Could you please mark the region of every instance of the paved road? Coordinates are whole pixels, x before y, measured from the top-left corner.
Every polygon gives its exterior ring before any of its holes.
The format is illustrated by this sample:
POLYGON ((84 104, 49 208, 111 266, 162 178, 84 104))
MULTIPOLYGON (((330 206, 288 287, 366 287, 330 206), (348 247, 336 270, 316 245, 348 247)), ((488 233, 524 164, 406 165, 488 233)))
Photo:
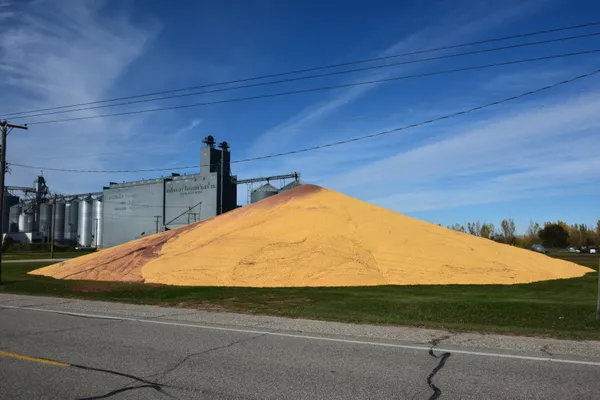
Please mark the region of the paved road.
POLYGON ((384 327, 373 327, 176 309, 24 296, 0 295, 0 399, 257 399, 597 399, 600 392, 600 343, 469 335, 439 335, 439 331, 384 327))

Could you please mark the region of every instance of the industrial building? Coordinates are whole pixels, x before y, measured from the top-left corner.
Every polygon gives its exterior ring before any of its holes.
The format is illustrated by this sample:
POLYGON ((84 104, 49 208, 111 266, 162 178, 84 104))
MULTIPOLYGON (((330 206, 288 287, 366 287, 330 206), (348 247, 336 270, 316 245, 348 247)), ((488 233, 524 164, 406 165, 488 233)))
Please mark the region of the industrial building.
POLYGON ((115 246, 150 234, 172 229, 219 215, 237 207, 237 185, 248 184, 249 202, 253 203, 298 185, 300 177, 298 173, 241 180, 231 174, 231 155, 227 141, 217 144, 211 135, 203 140, 204 145, 200 150, 200 173, 184 175, 175 174, 166 177, 122 183, 110 182, 102 191, 90 193, 52 196, 43 177, 38 177, 33 188, 7 187, 9 191, 22 190, 26 197, 20 201, 18 197, 10 195, 5 207, 6 222, 3 231, 14 240, 22 242, 45 242, 54 237, 54 242, 84 247, 102 248, 115 246), (278 189, 269 182, 292 178, 292 182, 278 189), (266 181, 267 183, 254 190, 252 184, 266 181))

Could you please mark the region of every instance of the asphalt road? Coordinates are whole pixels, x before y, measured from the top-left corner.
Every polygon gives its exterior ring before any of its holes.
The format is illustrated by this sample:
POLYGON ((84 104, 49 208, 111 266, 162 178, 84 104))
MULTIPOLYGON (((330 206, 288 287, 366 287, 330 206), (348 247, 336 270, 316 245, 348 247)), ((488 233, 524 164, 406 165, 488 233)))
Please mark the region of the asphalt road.
POLYGON ((596 342, 573 342, 494 337, 458 336, 443 335, 436 337, 437 331, 374 327, 203 312, 186 309, 173 309, 24 296, 0 295, 0 399, 9 399, 274 399, 599 399, 600 392, 600 344, 596 342))

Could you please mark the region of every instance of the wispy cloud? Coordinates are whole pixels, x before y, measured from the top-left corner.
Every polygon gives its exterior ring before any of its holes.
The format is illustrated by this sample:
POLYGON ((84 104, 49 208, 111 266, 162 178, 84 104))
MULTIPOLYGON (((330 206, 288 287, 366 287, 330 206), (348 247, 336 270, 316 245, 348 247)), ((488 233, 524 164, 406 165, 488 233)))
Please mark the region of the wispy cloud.
MULTIPOLYGON (((502 8, 477 7, 472 4, 464 9, 455 10, 442 21, 431 21, 429 25, 400 40, 373 57, 382 57, 422 49, 439 47, 458 42, 463 39, 494 28, 517 18, 521 18, 542 4, 539 2, 527 1, 512 5, 504 4, 502 8)), ((382 84, 372 84, 335 91, 328 99, 307 106, 291 117, 259 135, 254 145, 249 148, 249 153, 267 153, 279 151, 288 148, 302 135, 306 141, 306 130, 314 124, 330 116, 335 112, 345 107, 378 88, 382 84)), ((416 64, 359 74, 352 80, 346 81, 354 83, 362 81, 383 79, 398 75, 400 70, 403 74, 423 67, 416 64)))
MULTIPOLYGON (((32 3, 17 9, 18 20, 6 27, 0 38, 0 88, 5 95, 0 100, 0 108, 4 113, 93 101, 118 93, 119 81, 128 68, 148 47, 161 28, 156 21, 148 20, 139 25, 131 22, 126 14, 111 18, 103 16, 101 11, 104 2, 83 2, 53 1, 32 3)), ((92 120, 56 125, 32 125, 29 131, 11 135, 9 142, 9 162, 38 165, 36 160, 45 157, 84 153, 102 153, 122 150, 129 145, 128 138, 135 134, 135 128, 141 122, 140 118, 109 120, 92 120)), ((57 190, 75 190, 89 185, 90 180, 103 181, 103 177, 77 176, 48 172, 49 179, 57 190)), ((101 168, 107 166, 99 156, 89 156, 84 158, 56 160, 53 165, 59 167, 88 169, 101 168)), ((33 180, 34 171, 14 168, 9 180, 19 184, 33 180)), ((97 115, 99 110, 91 110, 78 115, 97 115)))
POLYGON ((589 94, 551 100, 546 99, 529 104, 518 111, 510 110, 490 119, 484 117, 470 122, 470 127, 458 124, 446 129, 445 135, 431 142, 364 166, 355 168, 333 177, 328 183, 334 188, 351 193, 360 192, 360 182, 369 182, 370 187, 377 188, 369 200, 381 205, 405 212, 500 201, 538 195, 546 190, 556 190, 584 182, 597 181, 598 159, 596 150, 600 135, 600 121, 597 117, 597 110, 600 105, 600 90, 595 89, 589 94))

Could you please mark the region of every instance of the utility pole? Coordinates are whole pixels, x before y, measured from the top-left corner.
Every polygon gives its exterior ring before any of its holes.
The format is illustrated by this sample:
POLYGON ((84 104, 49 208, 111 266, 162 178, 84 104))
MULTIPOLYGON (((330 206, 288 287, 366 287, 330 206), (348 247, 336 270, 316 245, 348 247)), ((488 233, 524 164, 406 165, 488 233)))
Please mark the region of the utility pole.
POLYGON ((6 120, 0 121, 1 137, 0 162, 0 284, 2 284, 2 256, 3 236, 4 214, 5 177, 6 169, 7 166, 6 161, 6 152, 7 136, 10 131, 7 129, 22 129, 26 130, 28 129, 26 125, 16 125, 10 124, 6 120))
POLYGON ((158 216, 154 216, 156 224, 156 233, 160 232, 159 231, 159 220, 161 217, 159 214, 158 216))
POLYGON ((54 198, 54 200, 52 212, 51 231, 51 240, 50 245, 51 243, 50 250, 50 258, 54 258, 54 249, 55 229, 55 223, 57 203, 57 196, 55 193, 54 198))

